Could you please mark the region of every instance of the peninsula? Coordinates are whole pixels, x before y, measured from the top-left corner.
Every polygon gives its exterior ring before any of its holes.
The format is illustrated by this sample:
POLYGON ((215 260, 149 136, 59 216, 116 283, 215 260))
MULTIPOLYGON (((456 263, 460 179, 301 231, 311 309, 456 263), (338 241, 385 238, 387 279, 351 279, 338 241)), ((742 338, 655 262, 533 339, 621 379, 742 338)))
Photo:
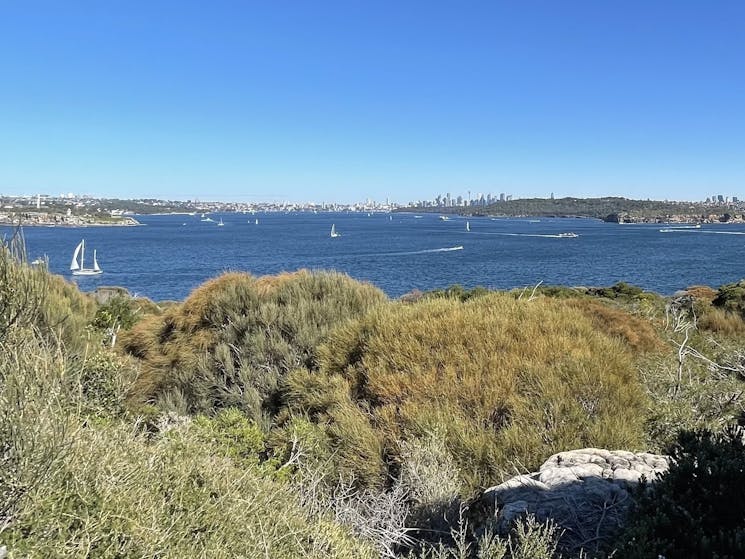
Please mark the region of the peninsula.
POLYGON ((702 223, 745 222, 745 205, 735 198, 731 201, 700 202, 678 201, 634 200, 621 197, 579 198, 565 197, 567 198, 534 198, 501 200, 488 204, 442 204, 437 205, 413 204, 398 211, 408 211, 446 213, 474 216, 505 217, 571 217, 592 218, 614 223, 702 223))

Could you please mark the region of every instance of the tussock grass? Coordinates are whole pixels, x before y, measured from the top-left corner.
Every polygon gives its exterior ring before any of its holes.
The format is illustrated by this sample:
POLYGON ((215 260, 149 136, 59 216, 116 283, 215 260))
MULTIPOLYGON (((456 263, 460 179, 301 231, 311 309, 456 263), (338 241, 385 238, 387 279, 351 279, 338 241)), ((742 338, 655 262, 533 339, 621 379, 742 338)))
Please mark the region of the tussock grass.
POLYGON ((121 349, 141 361, 142 373, 133 390, 133 402, 150 402, 183 413, 211 413, 215 408, 238 407, 258 421, 276 412, 276 401, 280 380, 297 367, 315 368, 315 348, 332 327, 363 314, 368 309, 386 300, 382 292, 372 286, 360 283, 338 273, 301 271, 276 276, 258 278, 242 273, 228 273, 206 283, 194 291, 182 304, 168 308, 162 315, 145 318, 121 337, 121 349))
MULTIPOLYGON (((377 308, 358 321, 338 328, 319 349, 321 379, 307 399, 296 377, 286 395, 289 407, 296 410, 325 408, 321 413, 329 432, 336 428, 335 417, 342 412, 358 433, 366 422, 384 437, 383 454, 388 461, 400 461, 400 441, 416 439, 434 431, 441 433, 468 488, 492 483, 514 467, 535 467, 546 456, 561 449, 582 447, 637 448, 643 440, 641 417, 645 401, 633 367, 634 352, 646 347, 645 338, 606 335, 588 315, 588 307, 542 297, 531 300, 517 300, 509 294, 490 294, 462 303, 451 298, 377 308), (347 393, 341 396, 337 378, 345 380, 347 393), (350 410, 350 401, 358 410, 355 416, 350 410), (331 387, 324 396, 322 385, 331 387)), ((354 458, 363 448, 340 438, 335 447, 345 468, 370 470, 369 457, 354 458)))

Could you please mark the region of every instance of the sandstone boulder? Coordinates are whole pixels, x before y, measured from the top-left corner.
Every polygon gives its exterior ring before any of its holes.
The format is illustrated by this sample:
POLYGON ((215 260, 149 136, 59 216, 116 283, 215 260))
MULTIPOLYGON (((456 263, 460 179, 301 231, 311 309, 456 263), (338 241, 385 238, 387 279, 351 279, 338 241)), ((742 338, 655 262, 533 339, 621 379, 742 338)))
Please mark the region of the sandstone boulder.
POLYGON ((474 522, 477 532, 490 527, 502 534, 508 533, 516 519, 525 514, 532 514, 540 521, 553 521, 562 533, 559 549, 571 553, 583 549, 595 551, 602 550, 617 534, 622 526, 632 500, 632 488, 643 479, 653 481, 669 468, 666 456, 589 448, 558 453, 550 457, 537 471, 530 474, 517 476, 485 491, 474 508, 482 512, 474 522))

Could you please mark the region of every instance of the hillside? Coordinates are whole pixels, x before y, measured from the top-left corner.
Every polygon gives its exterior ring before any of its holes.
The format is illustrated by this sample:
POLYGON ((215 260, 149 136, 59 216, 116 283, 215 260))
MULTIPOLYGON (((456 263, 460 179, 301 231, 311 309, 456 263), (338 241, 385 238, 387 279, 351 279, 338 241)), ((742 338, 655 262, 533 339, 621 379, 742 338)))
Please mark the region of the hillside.
POLYGON ((723 428, 742 420, 745 287, 739 283, 716 289, 695 287, 686 296, 669 300, 624 284, 602 289, 539 288, 530 293, 454 289, 391 300, 373 286, 337 273, 303 271, 266 278, 231 272, 201 285, 185 301, 162 308, 151 301, 117 298, 100 305, 65 281, 25 262, 22 245, 16 239, 0 247, 0 402, 2 541, 12 557, 312 557, 505 558, 604 557, 617 548, 639 558, 702 556, 701 541, 724 557, 742 555, 742 507, 713 509, 695 482, 698 456, 722 495, 738 491, 745 451, 723 428), (655 487, 679 520, 673 525, 654 502, 635 495, 641 514, 615 516, 611 534, 567 547, 566 527, 515 516, 499 534, 475 498, 517 473, 534 471, 553 455, 584 446, 597 450, 565 456, 638 456, 671 451, 679 460, 655 487))

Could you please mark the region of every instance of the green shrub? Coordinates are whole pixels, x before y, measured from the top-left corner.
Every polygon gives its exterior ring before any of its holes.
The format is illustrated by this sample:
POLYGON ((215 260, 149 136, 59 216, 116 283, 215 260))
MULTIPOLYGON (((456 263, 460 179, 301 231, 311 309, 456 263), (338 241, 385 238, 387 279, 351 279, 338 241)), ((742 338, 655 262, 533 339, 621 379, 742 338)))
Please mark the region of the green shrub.
POLYGON ((152 439, 126 425, 88 426, 78 431, 64 460, 46 480, 26 495, 13 523, 2 535, 14 557, 161 557, 166 558, 199 557, 224 558, 241 557, 326 558, 372 558, 374 554, 370 546, 354 538, 330 517, 314 517, 304 511, 289 486, 266 477, 242 460, 237 463, 224 455, 222 443, 211 444, 187 422, 152 439))
POLYGON ((297 367, 315 367, 317 345, 332 327, 363 314, 369 308, 386 300, 384 294, 370 285, 359 283, 342 274, 300 271, 296 273, 259 278, 237 273, 226 274, 208 282, 193 292, 184 303, 170 308, 161 315, 146 318, 121 336, 121 348, 141 361, 142 372, 133 390, 133 402, 151 402, 180 413, 211 413, 214 409, 233 407, 241 409, 259 424, 264 424, 266 416, 276 412, 280 380, 297 367))
POLYGON ((236 409, 222 409, 213 417, 199 416, 194 420, 195 431, 198 437, 202 438, 212 446, 220 449, 222 455, 231 457, 236 463, 251 466, 257 466, 265 451, 264 434, 244 413, 236 409))
POLYGON ((745 319, 745 280, 741 280, 735 283, 722 285, 719 289, 718 293, 712 302, 713 305, 731 313, 736 313, 745 319))
POLYGON ((683 559, 708 558, 733 559, 745 556, 745 447, 742 430, 738 428, 729 428, 722 433, 702 432, 682 432, 670 452, 672 464, 668 472, 649 488, 640 488, 636 509, 629 515, 630 521, 624 534, 619 556, 634 559, 665 557, 669 559, 683 559))
POLYGON ((0 244, 0 342, 5 339, 11 330, 15 328, 25 328, 37 325, 49 288, 49 275, 43 267, 38 268, 30 266, 25 262, 25 249, 22 238, 17 233, 9 240, 3 240, 0 244))

